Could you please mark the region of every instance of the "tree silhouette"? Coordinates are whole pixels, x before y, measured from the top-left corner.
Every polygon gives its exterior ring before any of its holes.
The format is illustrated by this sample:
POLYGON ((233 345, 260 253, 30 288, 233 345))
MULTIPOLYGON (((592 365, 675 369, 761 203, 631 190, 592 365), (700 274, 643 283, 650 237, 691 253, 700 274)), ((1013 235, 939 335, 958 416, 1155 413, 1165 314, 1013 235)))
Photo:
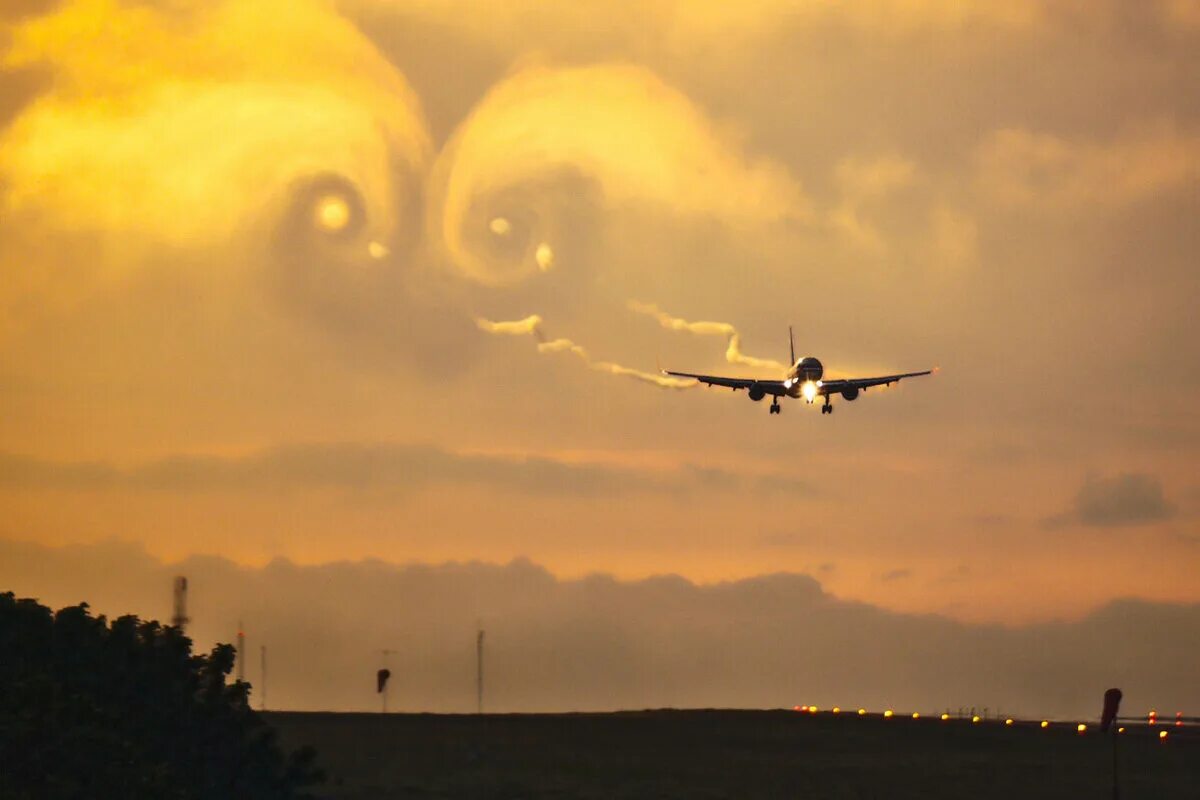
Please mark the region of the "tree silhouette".
POLYGON ((219 643, 209 655, 192 655, 190 640, 179 629, 125 615, 109 624, 104 616, 92 616, 86 603, 54 612, 31 599, 18 599, 11 593, 0 593, 0 798, 169 798, 176 800, 231 798, 303 798, 302 789, 320 780, 311 747, 284 756, 270 727, 248 706, 248 683, 225 683, 236 657, 233 646, 219 643))

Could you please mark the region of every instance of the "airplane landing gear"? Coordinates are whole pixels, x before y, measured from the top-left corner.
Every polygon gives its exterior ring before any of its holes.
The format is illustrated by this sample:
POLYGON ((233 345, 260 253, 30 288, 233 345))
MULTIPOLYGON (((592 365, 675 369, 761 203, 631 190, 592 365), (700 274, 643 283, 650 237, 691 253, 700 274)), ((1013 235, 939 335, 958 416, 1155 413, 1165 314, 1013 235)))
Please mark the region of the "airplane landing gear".
POLYGON ((777 397, 773 402, 769 408, 769 414, 780 414, 781 410, 777 397))
POLYGON ((833 414, 833 407, 831 403, 827 399, 825 404, 822 406, 821 410, 822 414, 833 414))

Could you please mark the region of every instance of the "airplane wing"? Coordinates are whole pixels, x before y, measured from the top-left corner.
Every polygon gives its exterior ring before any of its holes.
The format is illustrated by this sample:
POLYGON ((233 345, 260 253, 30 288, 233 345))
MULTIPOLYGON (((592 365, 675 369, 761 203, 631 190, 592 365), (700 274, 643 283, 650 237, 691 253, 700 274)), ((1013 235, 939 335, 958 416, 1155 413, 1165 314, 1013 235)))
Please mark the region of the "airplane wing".
POLYGON ((838 394, 847 389, 864 389, 875 386, 884 385, 889 385, 905 378, 922 376, 931 374, 933 370, 922 371, 869 378, 842 379, 826 380, 820 383, 818 390, 820 395, 838 394))
POLYGON ((676 377, 690 378, 711 386, 720 386, 730 388, 734 390, 755 388, 760 389, 766 394, 782 396, 788 392, 783 380, 773 380, 734 378, 686 373, 663 370, 663 374, 676 377))

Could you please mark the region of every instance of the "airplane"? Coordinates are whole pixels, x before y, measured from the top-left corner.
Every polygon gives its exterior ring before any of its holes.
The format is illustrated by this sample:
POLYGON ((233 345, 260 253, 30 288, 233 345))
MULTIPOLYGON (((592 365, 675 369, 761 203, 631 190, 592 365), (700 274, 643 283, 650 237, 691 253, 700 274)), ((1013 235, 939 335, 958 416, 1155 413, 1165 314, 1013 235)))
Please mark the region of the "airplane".
POLYGON ((816 357, 796 358, 792 330, 789 325, 789 335, 792 366, 783 380, 734 378, 662 370, 663 374, 676 377, 691 378, 710 386, 728 387, 735 391, 745 389, 752 401, 760 401, 767 395, 772 395, 772 403, 769 408, 769 414, 780 414, 779 397, 803 398, 807 404, 813 404, 818 395, 823 397, 822 415, 833 413, 832 396, 839 394, 847 401, 854 401, 861 392, 872 386, 889 385, 905 378, 929 375, 935 370, 930 370, 868 378, 823 380, 824 367, 816 357))

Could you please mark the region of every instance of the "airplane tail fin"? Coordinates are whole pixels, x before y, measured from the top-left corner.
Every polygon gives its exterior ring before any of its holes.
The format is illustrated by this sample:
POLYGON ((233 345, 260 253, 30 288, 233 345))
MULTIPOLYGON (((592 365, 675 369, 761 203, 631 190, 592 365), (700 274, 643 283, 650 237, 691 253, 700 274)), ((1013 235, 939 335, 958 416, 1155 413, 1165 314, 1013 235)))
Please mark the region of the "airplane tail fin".
POLYGON ((793 330, 791 325, 789 325, 789 337, 790 351, 791 359, 790 364, 794 365, 796 363, 796 359, 794 345, 794 341, 793 330))

